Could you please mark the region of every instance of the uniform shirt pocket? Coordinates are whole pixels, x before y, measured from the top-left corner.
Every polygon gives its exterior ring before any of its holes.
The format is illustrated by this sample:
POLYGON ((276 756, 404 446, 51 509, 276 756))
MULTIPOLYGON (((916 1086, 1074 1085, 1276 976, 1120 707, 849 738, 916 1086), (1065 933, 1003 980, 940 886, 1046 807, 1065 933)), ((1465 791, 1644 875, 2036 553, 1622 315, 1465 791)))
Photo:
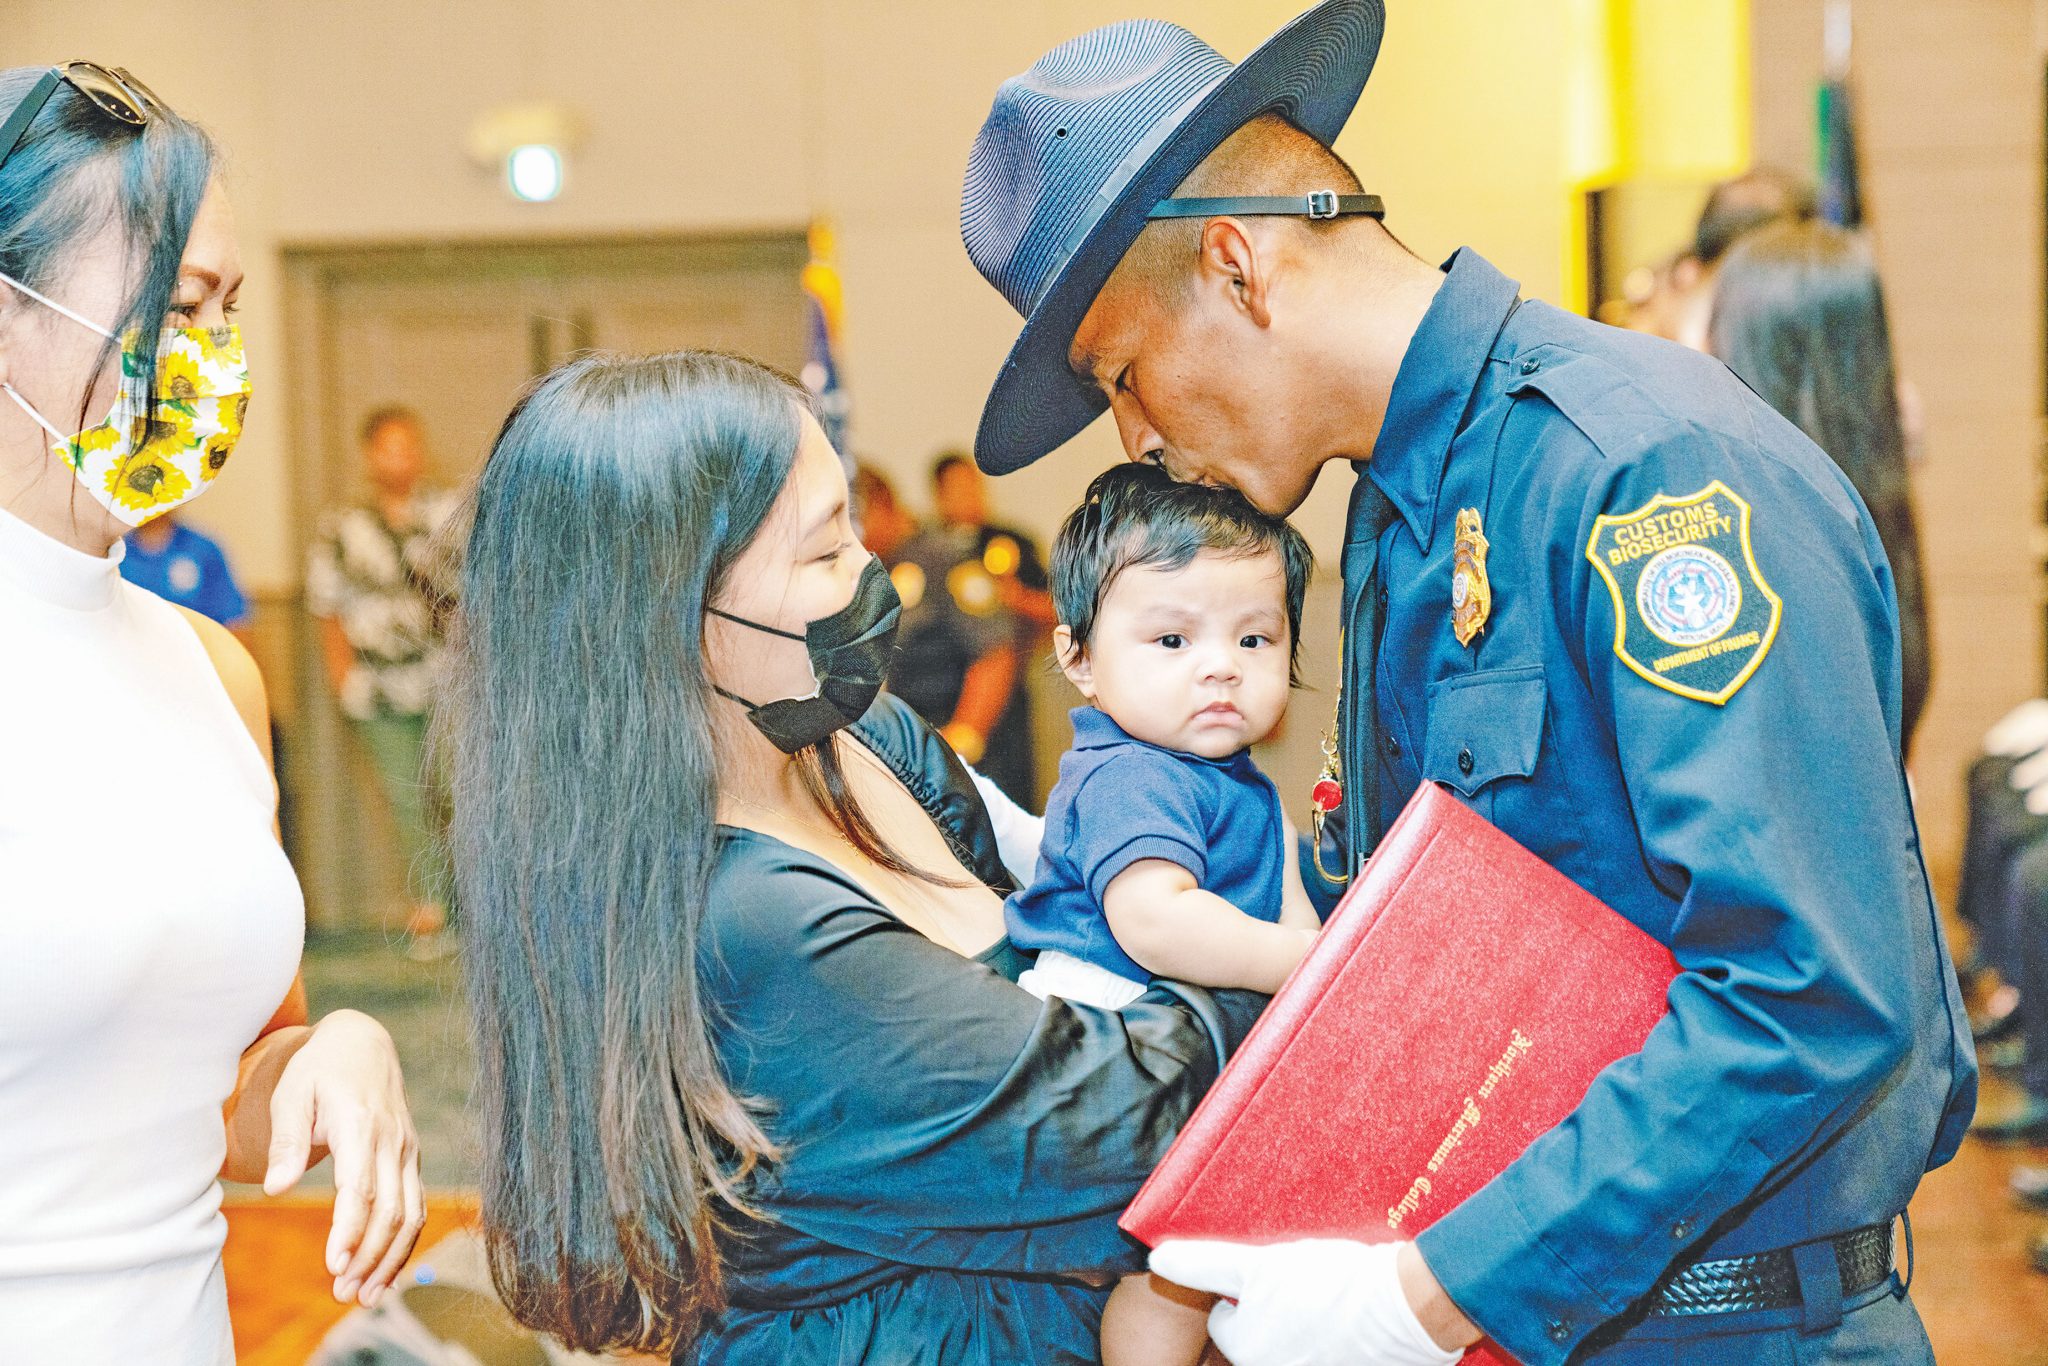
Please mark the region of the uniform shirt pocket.
POLYGON ((1546 684, 1540 664, 1463 674, 1431 684, 1423 772, 1426 778, 1449 786, 1469 799, 1500 778, 1526 778, 1533 774, 1539 758, 1547 701, 1546 684))

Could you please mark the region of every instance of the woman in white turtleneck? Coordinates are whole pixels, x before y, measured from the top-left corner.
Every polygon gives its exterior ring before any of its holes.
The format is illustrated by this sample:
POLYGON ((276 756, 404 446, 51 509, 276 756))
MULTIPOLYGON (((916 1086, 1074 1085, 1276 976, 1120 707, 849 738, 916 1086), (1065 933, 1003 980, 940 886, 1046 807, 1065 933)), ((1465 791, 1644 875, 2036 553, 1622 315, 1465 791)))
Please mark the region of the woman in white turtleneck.
POLYGON ((246 367, 230 317, 242 276, 231 219, 214 179, 211 143, 126 74, 80 64, 0 72, 0 1362, 29 1364, 131 1360, 211 1366, 234 1359, 221 1274, 220 1176, 284 1191, 326 1152, 334 1157, 337 1196, 326 1256, 337 1297, 373 1304, 397 1274, 423 1222, 415 1140, 391 1038, 373 1019, 343 1010, 309 1026, 297 972, 304 915, 297 881, 275 839, 265 691, 252 659, 226 631, 121 580, 122 534, 208 487, 238 436, 247 399, 246 367))

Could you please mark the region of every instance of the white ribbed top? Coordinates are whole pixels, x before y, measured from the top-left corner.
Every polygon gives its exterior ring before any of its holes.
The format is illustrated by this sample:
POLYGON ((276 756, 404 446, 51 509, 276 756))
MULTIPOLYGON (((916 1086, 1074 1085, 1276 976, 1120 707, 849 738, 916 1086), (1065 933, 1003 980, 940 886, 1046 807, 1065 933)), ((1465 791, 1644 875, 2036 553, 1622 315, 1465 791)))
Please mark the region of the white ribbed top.
POLYGON ((225 1228, 217 1179, 225 1144, 221 1109, 235 1082, 238 1059, 288 990, 303 944, 303 904, 296 878, 272 834, 274 784, 190 623, 166 602, 118 577, 120 547, 103 559, 79 553, 0 510, 0 1363, 143 1361, 211 1366, 233 1360, 219 1258, 225 1228))

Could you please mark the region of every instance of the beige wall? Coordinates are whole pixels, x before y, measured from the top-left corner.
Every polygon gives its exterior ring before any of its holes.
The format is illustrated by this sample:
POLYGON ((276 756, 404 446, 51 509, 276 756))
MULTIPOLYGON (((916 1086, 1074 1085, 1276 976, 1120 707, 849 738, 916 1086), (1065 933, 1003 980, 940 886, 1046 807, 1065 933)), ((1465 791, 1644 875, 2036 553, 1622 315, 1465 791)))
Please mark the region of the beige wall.
MULTIPOLYGON (((2042 29, 2035 0, 1856 0, 1853 65, 1866 199, 1901 369, 1925 401, 1926 455, 1915 479, 1929 583, 1935 678, 1914 762, 1926 839, 1938 876, 1953 874, 1961 837, 1961 772, 1987 726, 2013 704, 2043 691, 2039 447, 2042 400, 2042 29)), ((1753 7, 1755 138, 1758 159, 1808 173, 1813 159, 1813 107, 1821 57, 1820 0, 1768 0, 1753 7)))
MULTIPOLYGON (((916 499, 932 453, 970 438, 987 385, 1015 332, 1015 318, 973 272, 957 239, 958 189, 968 147, 998 84, 1056 42, 1111 19, 1167 11, 1235 59, 1304 5, 1302 0, 889 0, 602 0, 571 6, 552 0, 227 0, 195 13, 139 0, 7 0, 7 50, 14 61, 90 57, 131 67, 177 105, 212 126, 226 146, 249 274, 244 319, 260 386, 242 454, 192 520, 224 537, 257 589, 288 590, 298 576, 290 507, 279 250, 284 244, 799 225, 815 212, 837 220, 846 297, 845 365, 855 404, 855 445, 897 471, 916 499), (581 112, 587 131, 561 199, 549 205, 517 204, 462 152, 470 121, 495 103, 559 99, 581 112)), ((1427 256, 1473 241, 1541 297, 1558 297, 1565 250, 1563 33, 1544 8, 1472 0, 1395 0, 1382 65, 1341 145, 1392 207, 1390 225, 1427 256)), ((1005 511, 1047 533, 1091 472, 1117 458, 1111 434, 1099 427, 1055 458, 1001 486, 1005 511)), ((1342 500, 1325 496, 1307 518, 1321 551, 1333 553, 1342 500)))

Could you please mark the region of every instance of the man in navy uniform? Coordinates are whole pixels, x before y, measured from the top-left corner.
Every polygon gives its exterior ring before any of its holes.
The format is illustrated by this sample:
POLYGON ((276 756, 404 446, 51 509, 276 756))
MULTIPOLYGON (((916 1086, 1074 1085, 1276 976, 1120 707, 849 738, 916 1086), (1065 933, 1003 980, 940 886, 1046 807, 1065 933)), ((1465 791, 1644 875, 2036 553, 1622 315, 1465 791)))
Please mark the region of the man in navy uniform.
POLYGON ((1370 72, 1383 26, 1380 0, 1331 0, 1296 20, 1235 68, 1184 29, 1148 20, 1112 25, 1065 44, 1000 89, 968 164, 962 228, 973 263, 1027 320, 984 409, 975 455, 992 474, 1024 467, 1110 410, 1130 459, 1158 462, 1179 478, 1233 484, 1272 514, 1292 512, 1326 462, 1348 461, 1357 475, 1343 555, 1343 687, 1334 773, 1343 805, 1322 863, 1343 880, 1420 781, 1443 782, 1526 846, 1670 947, 1683 969, 1643 1050, 1605 1070, 1570 1117, 1469 1200, 1407 1243, 1165 1244, 1152 1264, 1165 1277, 1229 1297, 1211 1316, 1212 1337, 1234 1362, 1448 1362, 1484 1332, 1522 1362, 1932 1361, 1892 1239, 1921 1173, 1951 1157, 1974 1105, 1976 1063, 1925 875, 1900 756, 1900 649, 1892 576, 1868 515, 1829 459, 1712 360, 1534 302, 1470 249, 1436 269, 1410 255, 1380 224, 1381 205, 1329 149, 1370 72))

